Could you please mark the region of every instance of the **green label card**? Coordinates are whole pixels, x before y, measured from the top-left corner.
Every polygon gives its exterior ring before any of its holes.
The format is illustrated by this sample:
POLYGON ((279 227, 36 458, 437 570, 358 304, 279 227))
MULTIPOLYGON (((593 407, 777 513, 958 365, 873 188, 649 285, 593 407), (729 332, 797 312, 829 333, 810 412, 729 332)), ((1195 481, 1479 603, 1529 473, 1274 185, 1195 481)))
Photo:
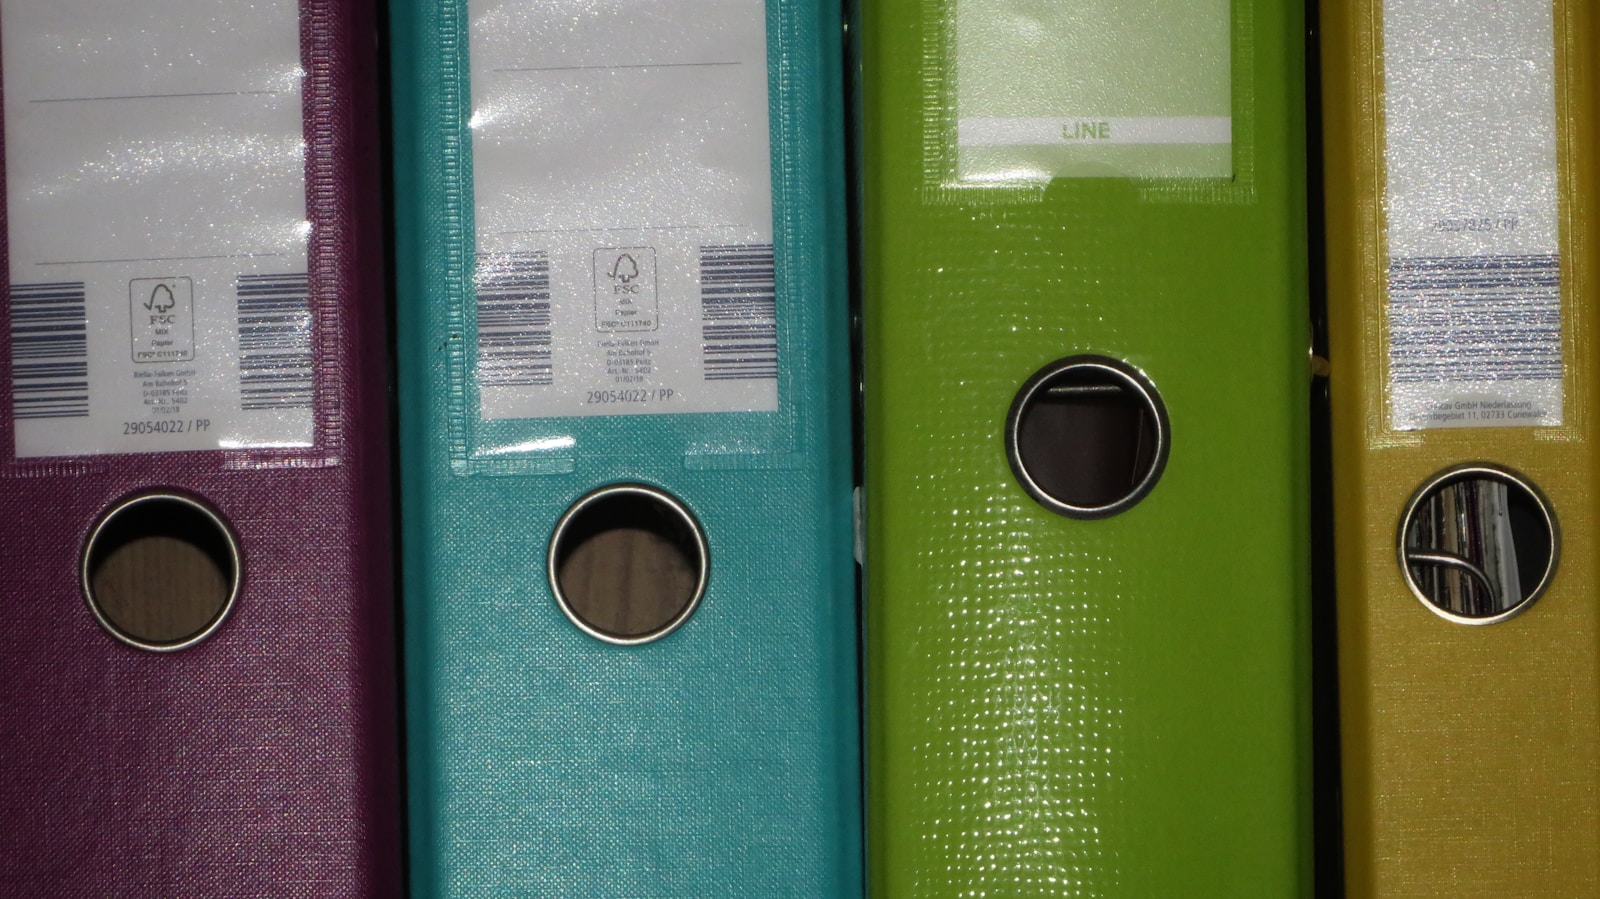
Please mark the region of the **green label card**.
POLYGON ((1067 177, 1223 178, 1232 177, 1232 138, 1230 58, 1230 0, 970 0, 955 3, 957 177, 963 183, 1015 184, 1067 177))

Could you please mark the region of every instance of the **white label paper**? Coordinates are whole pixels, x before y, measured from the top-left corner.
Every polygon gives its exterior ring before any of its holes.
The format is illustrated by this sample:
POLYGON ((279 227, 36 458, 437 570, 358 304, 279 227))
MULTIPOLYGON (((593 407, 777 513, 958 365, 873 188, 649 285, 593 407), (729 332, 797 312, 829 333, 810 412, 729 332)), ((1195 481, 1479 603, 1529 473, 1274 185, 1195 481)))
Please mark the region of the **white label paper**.
POLYGON ((1389 254, 1388 288, 1391 427, 1400 430, 1446 427, 1559 426, 1562 422, 1561 296, 1555 106, 1553 4, 1548 0, 1497 0, 1493 4, 1450 0, 1388 0, 1383 5, 1386 195, 1389 254))
POLYGON ((777 409, 777 348, 765 4, 759 0, 470 0, 473 169, 477 239, 477 378, 482 419, 683 412, 766 411, 777 409))
POLYGON ((310 319, 306 295, 307 237, 298 3, 293 0, 244 4, 219 0, 107 3, 96 0, 0 0, 13 357, 13 405, 17 457, 312 445, 310 319))

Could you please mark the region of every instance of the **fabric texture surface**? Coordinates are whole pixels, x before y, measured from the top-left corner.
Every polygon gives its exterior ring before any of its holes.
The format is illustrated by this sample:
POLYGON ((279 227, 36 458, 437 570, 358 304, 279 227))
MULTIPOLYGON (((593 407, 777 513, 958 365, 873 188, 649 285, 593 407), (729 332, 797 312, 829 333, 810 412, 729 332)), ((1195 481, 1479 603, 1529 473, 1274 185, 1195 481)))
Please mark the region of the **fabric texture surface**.
MULTIPOLYGON (((315 384, 316 446, 307 450, 166 453, 16 461, 10 415, 0 419, 0 554, 11 568, 0 607, 0 849, 0 894, 23 896, 396 896, 402 887, 392 595, 381 191, 379 179, 375 23, 372 3, 304 0, 301 10, 315 384), (231 615, 211 637, 188 649, 160 654, 118 644, 93 620, 80 589, 80 555, 90 527, 116 500, 147 491, 173 491, 201 498, 221 513, 241 540, 242 585, 231 615)), ((11 396, 10 366, 0 369, 0 394, 11 396)), ((0 355, 9 358, 9 336, 0 331, 0 355)))
MULTIPOLYGON (((1390 415, 1399 400, 1391 379, 1393 299, 1386 277, 1391 229, 1384 162, 1386 129, 1374 125, 1370 110, 1385 107, 1383 68, 1372 57, 1386 14, 1429 15, 1432 4, 1340 2, 1323 3, 1329 310, 1344 852, 1347 896, 1481 897, 1594 895, 1600 888, 1600 607, 1595 602, 1600 562, 1596 555, 1600 444, 1596 434, 1596 227, 1600 220, 1600 101, 1596 97, 1600 20, 1592 4, 1581 2, 1484 7, 1429 34, 1427 53, 1445 68, 1506 34, 1494 16, 1553 15, 1554 120, 1559 214, 1559 305, 1540 324, 1559 333, 1557 404, 1562 426, 1419 427, 1390 415), (1467 625, 1435 614, 1409 586, 1396 552, 1401 515, 1415 490, 1445 469, 1469 463, 1514 471, 1544 494, 1556 519, 1560 551, 1547 590, 1526 608, 1500 623, 1467 625)), ((1475 336, 1462 325, 1488 326, 1494 351, 1530 346, 1512 339, 1515 319, 1475 296, 1467 315, 1441 313, 1454 297, 1437 287, 1430 296, 1436 334, 1456 336, 1457 349, 1419 389, 1438 391, 1470 367, 1475 336)), ((1460 166, 1438 176, 1446 185, 1474 177, 1492 160, 1466 150, 1496 129, 1482 121, 1483 104, 1460 104, 1447 112, 1467 119, 1470 141, 1450 142, 1438 158, 1460 166)), ((1440 230, 1445 256, 1468 257, 1481 235, 1440 230)), ((1499 99, 1505 85, 1450 74, 1462 86, 1499 99)), ((1444 204, 1451 217, 1483 209, 1469 197, 1444 204)), ((1491 188, 1512 195, 1536 189, 1530 179, 1491 188)), ((1512 290, 1478 275, 1507 295, 1533 296, 1527 286, 1512 290)), ((1417 124, 1397 122, 1388 134, 1403 134, 1417 124)), ((1420 118, 1437 110, 1411 109, 1420 118)))
POLYGON ((777 0, 767 5, 778 320, 778 411, 499 420, 496 446, 560 447, 562 452, 477 453, 481 428, 469 366, 474 348, 472 191, 466 51, 468 3, 397 3, 392 10, 394 40, 408 760, 412 884, 419 896, 859 896, 861 857, 844 226, 837 11, 826 4, 777 0), (695 614, 665 639, 639 646, 611 646, 580 631, 559 611, 546 575, 547 543, 562 511, 594 487, 637 481, 670 492, 703 524, 711 558, 707 591, 695 614))

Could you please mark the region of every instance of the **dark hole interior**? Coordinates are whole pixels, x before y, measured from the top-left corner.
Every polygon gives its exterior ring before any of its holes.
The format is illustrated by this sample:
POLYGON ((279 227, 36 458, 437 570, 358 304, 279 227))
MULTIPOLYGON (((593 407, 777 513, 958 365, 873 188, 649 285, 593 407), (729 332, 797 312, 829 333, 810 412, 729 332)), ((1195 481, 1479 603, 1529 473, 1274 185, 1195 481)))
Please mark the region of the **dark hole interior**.
POLYGON ((1533 594, 1539 585, 1549 566, 1554 548, 1553 539, 1537 500, 1520 486, 1512 485, 1508 497, 1512 534, 1519 565, 1519 579, 1523 598, 1533 594))
POLYGON ((213 519, 189 503, 166 497, 153 497, 122 507, 105 522, 87 552, 89 600, 111 627, 137 643, 158 647, 180 644, 203 632, 224 614, 238 576, 228 536, 213 519))
POLYGON ((594 499, 575 514, 553 547, 557 585, 573 614, 594 630, 623 639, 637 639, 656 634, 674 624, 695 599, 704 561, 690 525, 665 500, 645 493, 617 492, 594 499))
POLYGON ((1459 567, 1414 559, 1408 567, 1413 583, 1430 602, 1448 612, 1470 618, 1497 616, 1531 597, 1545 579, 1555 552, 1554 538, 1537 498, 1514 480, 1474 475, 1451 479, 1436 486, 1419 501, 1407 526, 1406 547, 1408 554, 1431 553, 1462 559, 1476 571, 1466 572, 1459 567), (1502 588, 1500 548, 1508 537, 1517 574, 1511 589, 1502 588), (1504 491, 1503 505, 1498 498, 1500 488, 1504 491))
POLYGON ((1035 391, 1018 419, 1018 452, 1023 468, 1043 492, 1060 502, 1079 508, 1109 507, 1128 498, 1143 484, 1156 462, 1159 424, 1156 413, 1140 392, 1116 373, 1094 365, 1067 369, 1051 377, 1035 391))

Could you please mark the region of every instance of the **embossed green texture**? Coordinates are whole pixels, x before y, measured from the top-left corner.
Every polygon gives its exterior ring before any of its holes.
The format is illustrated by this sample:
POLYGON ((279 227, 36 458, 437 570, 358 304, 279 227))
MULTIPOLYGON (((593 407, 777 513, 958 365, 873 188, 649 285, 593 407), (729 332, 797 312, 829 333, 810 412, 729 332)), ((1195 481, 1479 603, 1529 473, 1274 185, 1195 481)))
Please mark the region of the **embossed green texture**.
POLYGON ((1080 896, 1179 897, 1294 897, 1310 893, 1307 307, 1302 8, 1298 0, 1235 0, 1232 11, 1233 179, 1207 180, 1056 179, 1040 190, 963 187, 950 181, 948 5, 937 0, 862 0, 866 596, 869 895, 883 899, 1080 896), (1104 353, 1138 366, 1161 391, 1171 416, 1172 451, 1164 476, 1142 503, 1111 519, 1078 522, 1047 512, 1016 484, 1003 450, 1004 419, 1015 392, 1042 365, 1076 353, 1104 353))
POLYGON ((849 897, 861 894, 859 747, 850 487, 851 478, 838 20, 829 4, 775 0, 768 8, 780 352, 780 412, 495 421, 497 442, 571 437, 565 457, 551 462, 502 453, 487 461, 471 456, 475 395, 464 380, 475 332, 470 309, 471 212, 465 2, 406 0, 392 4, 407 750, 412 894, 421 897, 849 897), (708 591, 697 612, 673 635, 644 647, 616 647, 585 636, 559 613, 545 579, 546 544, 559 514, 589 488, 616 481, 648 481, 677 495, 706 526, 712 566, 708 591))

